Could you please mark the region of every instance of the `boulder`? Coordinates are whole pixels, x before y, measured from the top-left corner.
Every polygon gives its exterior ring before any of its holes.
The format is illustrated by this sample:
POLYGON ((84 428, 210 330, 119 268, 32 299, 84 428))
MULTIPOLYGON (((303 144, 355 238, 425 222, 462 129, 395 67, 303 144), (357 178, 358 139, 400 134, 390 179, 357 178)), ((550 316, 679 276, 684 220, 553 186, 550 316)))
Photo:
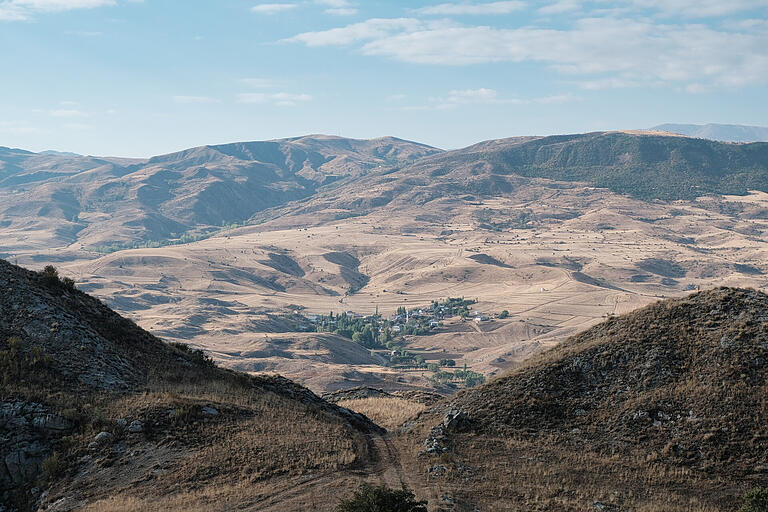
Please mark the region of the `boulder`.
POLYGON ((127 429, 129 432, 134 433, 139 433, 144 431, 144 423, 139 420, 135 420, 130 423, 130 424, 127 429))

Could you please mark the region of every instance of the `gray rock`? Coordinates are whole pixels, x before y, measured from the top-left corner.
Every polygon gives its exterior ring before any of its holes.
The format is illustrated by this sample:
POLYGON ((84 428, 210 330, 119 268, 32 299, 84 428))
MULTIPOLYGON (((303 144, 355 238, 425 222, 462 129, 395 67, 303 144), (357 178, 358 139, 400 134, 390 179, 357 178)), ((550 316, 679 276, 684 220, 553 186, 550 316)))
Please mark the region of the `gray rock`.
POLYGON ((453 432, 461 432, 467 430, 469 427, 469 421, 465 412, 456 409, 449 409, 443 419, 442 425, 445 427, 446 431, 453 432))
POLYGON ((125 428, 127 425, 127 420, 124 418, 119 418, 116 422, 119 428, 125 428))
POLYGON ((113 436, 110 432, 103 431, 99 433, 94 437, 94 442, 95 442, 100 445, 103 445, 108 443, 112 440, 113 436))
POLYGON ((42 415, 37 415, 33 417, 33 426, 38 429, 64 432, 72 429, 73 427, 72 423, 68 420, 59 416, 51 414, 46 414, 42 415))
POLYGON ((215 408, 208 406, 206 406, 202 408, 201 413, 204 415, 213 416, 217 416, 219 413, 215 408))
POLYGON ((443 475, 447 472, 447 467, 443 465, 434 465, 430 467, 429 468, 428 472, 430 476, 435 477, 439 477, 443 475))
POLYGON ((136 433, 143 432, 144 428, 144 425, 142 421, 138 420, 133 420, 135 421, 132 421, 127 430, 132 433, 136 433))

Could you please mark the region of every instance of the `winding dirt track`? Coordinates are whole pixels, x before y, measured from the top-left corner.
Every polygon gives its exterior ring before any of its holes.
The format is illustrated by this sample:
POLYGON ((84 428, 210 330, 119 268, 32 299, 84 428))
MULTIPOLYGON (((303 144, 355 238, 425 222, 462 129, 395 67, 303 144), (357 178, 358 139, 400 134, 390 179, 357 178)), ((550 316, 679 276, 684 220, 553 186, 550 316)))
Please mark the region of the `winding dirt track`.
POLYGON ((340 497, 351 494, 363 481, 375 484, 379 484, 398 489, 406 486, 416 491, 420 497, 426 497, 432 504, 438 495, 425 495, 429 490, 422 487, 424 483, 406 479, 400 460, 399 452, 388 434, 372 434, 368 436, 375 454, 372 462, 363 467, 342 472, 319 475, 306 475, 296 478, 285 479, 268 491, 264 497, 250 504, 245 510, 279 512, 317 510, 333 510, 340 497))

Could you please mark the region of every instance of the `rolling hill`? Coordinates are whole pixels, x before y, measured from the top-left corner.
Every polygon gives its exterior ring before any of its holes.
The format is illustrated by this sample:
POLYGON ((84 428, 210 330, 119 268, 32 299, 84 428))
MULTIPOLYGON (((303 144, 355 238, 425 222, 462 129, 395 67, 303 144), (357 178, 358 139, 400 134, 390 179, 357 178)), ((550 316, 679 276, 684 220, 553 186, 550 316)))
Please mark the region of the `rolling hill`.
POLYGON ((753 290, 720 288, 673 300, 662 301, 594 326, 487 384, 458 394, 420 417, 418 424, 409 424, 406 436, 424 441, 410 445, 411 455, 429 481, 451 496, 459 509, 518 510, 737 510, 745 490, 768 483, 768 410, 764 399, 768 382, 768 295, 753 290))

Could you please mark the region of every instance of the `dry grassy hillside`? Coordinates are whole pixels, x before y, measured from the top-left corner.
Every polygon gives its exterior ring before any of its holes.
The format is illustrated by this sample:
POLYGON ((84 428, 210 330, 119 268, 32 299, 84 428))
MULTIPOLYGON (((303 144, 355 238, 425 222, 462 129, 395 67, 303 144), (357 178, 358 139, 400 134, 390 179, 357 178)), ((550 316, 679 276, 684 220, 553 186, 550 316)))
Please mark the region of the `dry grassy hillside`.
POLYGON ((672 510, 703 511, 736 510, 746 489, 768 483, 768 408, 766 404, 768 351, 768 295, 752 290, 720 288, 678 299, 659 302, 622 317, 610 319, 574 337, 482 387, 462 393, 424 415, 405 437, 412 455, 423 449, 428 452, 414 459, 411 471, 425 471, 430 482, 453 495, 459 510, 483 509, 496 510, 627 510, 650 511, 672 510))
POLYGON ((261 225, 237 229, 218 237, 182 246, 117 252, 92 261, 60 266, 62 271, 133 319, 167 339, 190 342, 209 351, 215 359, 246 371, 278 371, 319 391, 359 385, 385 386, 428 385, 418 374, 395 375, 342 339, 295 332, 281 318, 298 310, 303 314, 350 311, 391 315, 400 306, 419 306, 444 297, 478 298, 476 310, 488 314, 511 313, 507 320, 441 328, 434 335, 410 339, 409 344, 429 359, 449 356, 487 375, 501 371, 612 314, 622 314, 664 296, 680 295, 699 286, 721 285, 763 287, 766 283, 765 215, 768 200, 765 194, 652 204, 588 187, 543 182, 523 187, 507 195, 480 200, 439 199, 421 206, 387 207, 364 216, 321 222, 323 212, 312 218, 287 216, 261 225), (510 215, 527 211, 528 225, 511 224, 510 215), (368 283, 350 295, 349 289, 364 274, 368 283))
POLYGON ((280 502, 283 510, 306 507, 310 502, 293 502, 284 492, 309 475, 344 489, 356 486, 355 472, 369 468, 375 459, 373 441, 382 431, 365 417, 325 402, 306 389, 280 377, 256 377, 217 368, 203 353, 181 345, 170 346, 108 309, 104 304, 59 279, 53 272, 34 273, 0 260, 0 382, 0 455, 5 462, 0 474, 0 501, 11 510, 102 510, 226 510, 246 507, 263 511, 280 502))

